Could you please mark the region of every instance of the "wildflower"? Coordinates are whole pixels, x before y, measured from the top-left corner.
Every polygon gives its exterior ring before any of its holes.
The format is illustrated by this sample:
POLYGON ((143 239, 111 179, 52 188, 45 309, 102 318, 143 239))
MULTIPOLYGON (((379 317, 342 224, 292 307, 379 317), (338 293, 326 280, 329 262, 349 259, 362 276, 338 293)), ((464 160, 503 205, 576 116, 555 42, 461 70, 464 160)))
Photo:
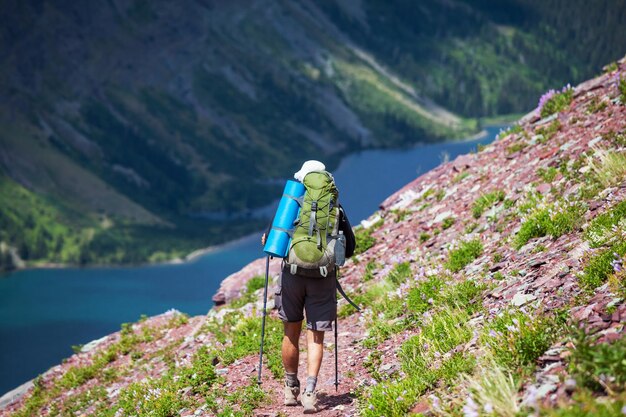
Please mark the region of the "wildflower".
POLYGON ((485 412, 489 414, 493 413, 493 406, 489 403, 485 403, 483 407, 485 412))
POLYGON ((515 318, 513 318, 512 321, 516 326, 519 326, 519 321, 515 318))
POLYGON ((440 411, 440 401, 439 397, 433 394, 432 393, 429 397, 429 398, 431 401, 432 406, 434 410, 439 411, 440 411))
POLYGON ((492 328, 489 332, 489 336, 493 338, 497 337, 497 334, 492 328))
POLYGON ((540 98, 537 109, 540 111, 546 103, 557 93, 554 89, 550 89, 550 90, 543 94, 540 98))
POLYGON ((622 414, 626 416, 626 405, 622 407, 621 412, 622 414))
POLYGON ((370 404, 368 408, 371 410, 375 409, 374 408, 373 404, 370 404))
POLYGON ((402 396, 398 396, 395 401, 398 402, 400 402, 404 400, 404 398, 402 396))
POLYGON ((511 332, 516 332, 517 330, 517 328, 515 326, 511 325, 506 325, 505 327, 511 332))
POLYGON ((477 404, 476 404, 471 396, 468 396, 466 403, 462 408, 464 417, 479 417, 479 413, 477 404))

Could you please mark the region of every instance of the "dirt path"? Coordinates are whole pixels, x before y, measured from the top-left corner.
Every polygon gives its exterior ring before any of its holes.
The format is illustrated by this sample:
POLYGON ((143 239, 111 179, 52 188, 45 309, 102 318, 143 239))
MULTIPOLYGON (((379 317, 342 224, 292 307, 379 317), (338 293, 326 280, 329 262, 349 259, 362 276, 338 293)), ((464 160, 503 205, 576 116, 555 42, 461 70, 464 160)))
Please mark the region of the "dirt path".
MULTIPOLYGON (((330 332, 326 334, 324 356, 317 384, 318 398, 318 403, 321 409, 316 415, 321 417, 340 416, 356 416, 356 405, 353 393, 356 386, 367 377, 367 372, 363 366, 363 360, 367 353, 357 342, 364 337, 364 330, 363 325, 359 323, 357 314, 339 321, 339 333, 338 337, 339 351, 339 384, 337 392, 334 385, 335 374, 334 334, 330 332)), ((283 405, 283 381, 274 379, 268 371, 264 369, 263 388, 271 396, 271 403, 254 411, 256 416, 298 416, 303 414, 301 405, 290 407, 283 405)), ((306 359, 305 338, 304 331, 300 341, 301 350, 298 376, 304 385, 306 371, 306 359)), ((255 371, 257 356, 246 358, 247 366, 249 370, 252 363, 255 371)))

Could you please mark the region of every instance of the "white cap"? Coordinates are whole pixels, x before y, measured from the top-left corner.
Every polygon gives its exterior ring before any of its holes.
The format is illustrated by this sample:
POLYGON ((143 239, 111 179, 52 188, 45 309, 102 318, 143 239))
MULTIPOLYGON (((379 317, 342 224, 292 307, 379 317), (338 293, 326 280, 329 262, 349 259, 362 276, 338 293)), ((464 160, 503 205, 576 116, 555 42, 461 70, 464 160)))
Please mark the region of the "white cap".
POLYGON ((304 162, 301 169, 294 174, 294 178, 299 181, 302 182, 305 176, 309 173, 315 171, 324 171, 326 167, 322 162, 315 160, 309 160, 304 162))

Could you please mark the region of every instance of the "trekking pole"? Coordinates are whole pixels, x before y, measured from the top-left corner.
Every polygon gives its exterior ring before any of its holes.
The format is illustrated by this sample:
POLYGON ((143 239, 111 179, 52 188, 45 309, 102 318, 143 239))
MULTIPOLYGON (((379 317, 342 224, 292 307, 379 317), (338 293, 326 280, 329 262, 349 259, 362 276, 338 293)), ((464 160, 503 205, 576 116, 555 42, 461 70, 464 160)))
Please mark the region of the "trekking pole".
POLYGON ((260 385, 262 384, 261 378, 262 370, 262 362, 264 343, 264 338, 266 318, 267 298, 268 289, 269 271, 269 262, 270 258, 268 254, 266 257, 266 271, 265 276, 264 299, 263 309, 261 334, 260 349, 259 360, 258 375, 257 384, 260 385))
MULTIPOLYGON (((334 329, 335 347, 335 383, 334 383, 337 393, 339 384, 338 379, 338 316, 338 312, 336 307, 336 313, 334 329)), ((339 267, 337 266, 337 271, 336 283, 339 275, 339 267)), ((336 304, 337 306, 337 302, 336 300, 336 304)))

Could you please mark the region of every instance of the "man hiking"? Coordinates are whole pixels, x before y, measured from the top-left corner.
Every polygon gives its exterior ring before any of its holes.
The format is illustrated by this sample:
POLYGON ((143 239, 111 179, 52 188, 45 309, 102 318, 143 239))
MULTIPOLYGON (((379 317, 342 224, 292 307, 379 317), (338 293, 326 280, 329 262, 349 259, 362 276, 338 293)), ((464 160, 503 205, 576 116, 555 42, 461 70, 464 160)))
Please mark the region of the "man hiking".
MULTIPOLYGON (((282 345, 282 360, 285 371, 284 404, 290 406, 298 405, 297 398, 301 390, 298 374, 299 354, 299 342, 304 318, 303 311, 306 315, 307 368, 306 384, 301 400, 305 414, 318 412, 316 390, 316 384, 323 356, 323 344, 325 332, 332 331, 337 312, 336 296, 337 274, 334 256, 332 265, 313 269, 302 268, 290 263, 293 257, 291 254, 283 261, 278 288, 275 295, 275 303, 284 326, 284 335, 282 345)), ((340 204, 336 203, 337 209, 335 229, 336 234, 345 236, 345 258, 352 256, 355 248, 355 238, 346 214, 340 204)), ((325 171, 325 164, 312 160, 304 163, 299 171, 294 174, 294 178, 307 186, 312 177, 305 181, 305 177, 310 174, 322 177, 327 176, 332 183, 327 189, 332 189, 336 200, 337 193, 331 174, 325 171)), ((302 226, 302 222, 306 222, 305 229, 309 228, 309 223, 315 223, 315 210, 323 211, 323 208, 317 209, 317 202, 313 201, 313 210, 305 195, 300 217, 295 223, 302 226)), ((315 242, 319 248, 326 243, 326 236, 322 240, 318 231, 299 238, 297 228, 292 242, 302 239, 315 242)), ((330 231, 322 227, 323 233, 331 240, 330 231)), ((263 245, 269 232, 262 237, 263 245)), ((323 218, 324 213, 320 213, 317 218, 323 218)), ((326 225, 333 224, 328 219, 326 225)), ((333 206, 332 202, 325 206, 333 206)), ((309 230, 315 230, 312 225, 309 230)))

